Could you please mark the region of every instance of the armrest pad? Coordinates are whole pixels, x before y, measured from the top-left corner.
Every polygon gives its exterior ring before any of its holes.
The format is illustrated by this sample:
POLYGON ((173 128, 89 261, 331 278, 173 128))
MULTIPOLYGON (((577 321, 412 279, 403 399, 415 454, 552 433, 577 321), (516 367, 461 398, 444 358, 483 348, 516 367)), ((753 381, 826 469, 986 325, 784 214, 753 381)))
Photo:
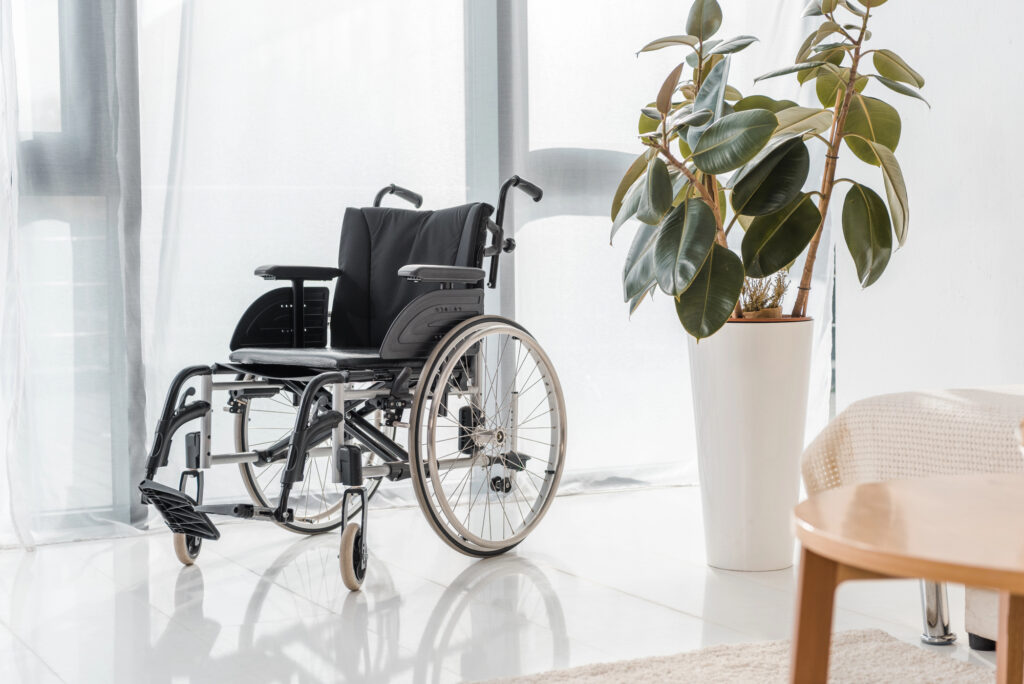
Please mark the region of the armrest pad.
POLYGON ((341 269, 330 267, 277 265, 262 265, 255 270, 254 274, 267 280, 300 280, 323 281, 334 279, 342 273, 341 269))
POLYGON ((476 283, 484 280, 485 272, 481 268, 434 265, 409 264, 399 269, 398 275, 412 282, 476 283))

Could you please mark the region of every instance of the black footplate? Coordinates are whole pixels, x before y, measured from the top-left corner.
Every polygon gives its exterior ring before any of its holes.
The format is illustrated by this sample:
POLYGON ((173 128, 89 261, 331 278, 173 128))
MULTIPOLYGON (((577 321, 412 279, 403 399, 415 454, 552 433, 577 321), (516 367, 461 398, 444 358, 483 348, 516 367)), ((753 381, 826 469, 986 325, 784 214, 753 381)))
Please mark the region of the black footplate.
POLYGON ((203 539, 214 540, 219 539, 220 533, 205 512, 196 511, 196 502, 186 494, 176 489, 145 479, 138 487, 149 502, 155 505, 172 532, 192 535, 203 539))

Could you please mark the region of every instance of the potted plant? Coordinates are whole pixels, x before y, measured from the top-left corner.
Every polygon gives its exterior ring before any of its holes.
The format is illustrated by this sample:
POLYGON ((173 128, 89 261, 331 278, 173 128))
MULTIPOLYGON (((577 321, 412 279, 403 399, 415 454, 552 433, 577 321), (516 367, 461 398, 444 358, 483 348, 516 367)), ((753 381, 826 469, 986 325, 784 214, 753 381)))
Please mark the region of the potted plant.
POLYGON ((757 40, 752 36, 716 39, 723 15, 717 0, 695 0, 688 13, 685 34, 664 37, 645 45, 639 53, 665 49, 685 51, 685 58, 668 74, 654 101, 640 110, 639 139, 644 149, 624 175, 612 200, 612 238, 631 218, 640 220, 623 268, 624 295, 631 314, 656 289, 670 296, 688 338, 708 557, 711 566, 760 571, 790 566, 794 544, 788 515, 799 494, 798 460, 803 444, 813 324, 805 315, 819 240, 836 190, 846 183, 841 213, 844 238, 863 287, 873 284, 883 272, 893 251, 893 234, 900 246, 906 240, 909 215, 906 186, 894 153, 902 131, 898 112, 875 95, 880 87, 919 99, 924 79, 891 50, 867 48, 871 12, 887 0, 812 0, 804 14, 821 17, 821 25, 806 38, 793 65, 770 72, 754 80, 794 74, 800 84, 812 84, 822 108, 798 106, 794 101, 742 94, 728 83, 731 57, 757 40), (861 182, 836 177, 837 160, 846 152, 880 170, 887 201, 861 182), (792 310, 784 316, 780 307, 789 268, 805 255, 792 310), (811 151, 825 156, 822 178, 808 178, 811 151))

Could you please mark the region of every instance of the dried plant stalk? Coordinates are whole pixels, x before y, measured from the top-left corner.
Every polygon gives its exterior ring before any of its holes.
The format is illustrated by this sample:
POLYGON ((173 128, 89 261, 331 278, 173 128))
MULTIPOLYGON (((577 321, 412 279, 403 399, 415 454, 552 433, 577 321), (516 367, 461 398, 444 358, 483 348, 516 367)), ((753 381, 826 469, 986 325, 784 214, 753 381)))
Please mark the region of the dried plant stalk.
POLYGON ((764 278, 746 278, 742 289, 741 298, 743 310, 751 312, 780 308, 789 284, 789 280, 785 271, 780 271, 772 276, 764 278))

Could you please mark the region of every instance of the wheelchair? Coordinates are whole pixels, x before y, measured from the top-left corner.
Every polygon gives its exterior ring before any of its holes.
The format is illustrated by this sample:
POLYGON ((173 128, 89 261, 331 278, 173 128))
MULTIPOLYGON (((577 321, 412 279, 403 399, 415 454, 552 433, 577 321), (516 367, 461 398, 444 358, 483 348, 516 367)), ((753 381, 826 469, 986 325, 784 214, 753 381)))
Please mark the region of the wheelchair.
POLYGON ((550 359, 530 333, 515 321, 484 312, 485 285, 494 289, 500 255, 516 248, 502 227, 509 191, 516 188, 540 202, 542 189, 515 175, 500 187, 497 209, 481 202, 433 211, 420 211, 422 196, 393 184, 379 191, 371 207, 347 209, 342 223, 338 267, 268 265, 257 268, 254 275, 291 284, 262 294, 249 306, 235 328, 227 362, 185 367, 173 379, 155 431, 140 489, 143 502, 155 506, 173 533, 176 557, 187 566, 197 561, 203 542, 220 537, 211 515, 270 522, 299 534, 320 534, 342 528, 339 558, 343 583, 357 591, 365 578, 368 554, 368 503, 385 481, 411 480, 416 499, 430 527, 453 549, 475 557, 497 556, 519 545, 543 518, 557 490, 565 459, 566 417, 561 387, 550 359), (204 504, 204 473, 212 466, 236 464, 251 502, 204 504), (235 452, 212 453, 213 393, 224 393, 224 410, 233 415, 235 452), (184 433, 185 462, 176 488, 155 481, 158 469, 167 467, 172 440, 180 428, 195 421, 198 429, 184 433), (408 201, 416 210, 380 207, 389 194, 408 201), (328 288, 305 284, 334 280, 333 303, 328 288))

